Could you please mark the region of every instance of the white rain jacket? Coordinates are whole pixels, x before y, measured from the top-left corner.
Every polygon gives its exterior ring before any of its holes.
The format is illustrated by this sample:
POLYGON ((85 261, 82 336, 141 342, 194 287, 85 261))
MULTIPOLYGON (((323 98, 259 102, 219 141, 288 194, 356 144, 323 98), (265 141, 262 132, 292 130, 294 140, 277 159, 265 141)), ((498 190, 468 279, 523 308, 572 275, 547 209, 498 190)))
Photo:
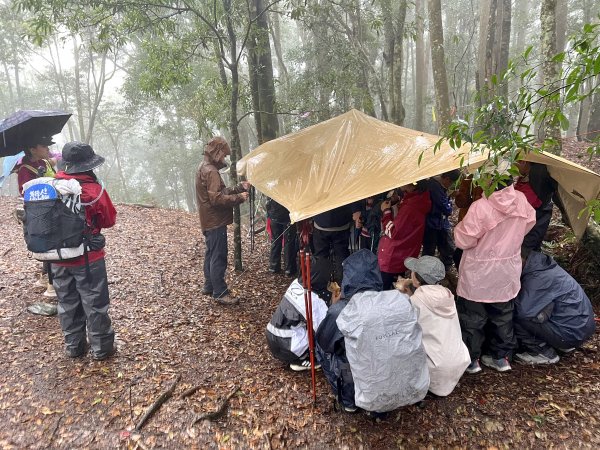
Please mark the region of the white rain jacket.
POLYGON ((459 321, 453 294, 445 287, 438 285, 425 285, 418 288, 411 297, 411 301, 418 314, 418 322, 422 329, 422 340, 428 359, 428 365, 430 377, 430 383, 429 390, 434 394, 440 396, 447 396, 452 392, 467 367, 471 363, 469 352, 462 339, 459 321))

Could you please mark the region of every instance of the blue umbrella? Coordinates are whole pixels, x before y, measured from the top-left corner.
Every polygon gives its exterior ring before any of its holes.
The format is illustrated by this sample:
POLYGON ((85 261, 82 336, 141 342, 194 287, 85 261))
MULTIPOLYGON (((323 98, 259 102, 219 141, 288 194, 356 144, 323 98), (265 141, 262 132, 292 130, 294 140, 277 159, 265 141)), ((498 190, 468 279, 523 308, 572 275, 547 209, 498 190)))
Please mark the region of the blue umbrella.
POLYGON ((3 158, 3 166, 2 175, 0 175, 0 188, 3 184, 10 175, 12 171, 20 159, 24 157, 24 152, 21 152, 16 155, 3 158))
POLYGON ((61 132, 62 129, 72 114, 61 111, 25 110, 20 110, 5 118, 0 124, 0 157, 14 155, 23 150, 33 138, 44 137, 50 137, 61 132))

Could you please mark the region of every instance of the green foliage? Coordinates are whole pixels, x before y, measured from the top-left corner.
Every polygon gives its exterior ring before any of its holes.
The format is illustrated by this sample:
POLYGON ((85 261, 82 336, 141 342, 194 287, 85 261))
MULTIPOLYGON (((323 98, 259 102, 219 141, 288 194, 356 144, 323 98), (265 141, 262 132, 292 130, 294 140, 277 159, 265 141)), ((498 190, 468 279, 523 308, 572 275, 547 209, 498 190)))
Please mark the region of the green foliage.
MULTIPOLYGON (((498 92, 501 85, 517 79, 520 86, 510 98, 499 95, 490 96, 485 103, 464 119, 453 121, 444 132, 443 136, 434 148, 434 153, 445 140, 457 151, 465 143, 469 144, 468 152, 489 154, 487 163, 474 173, 473 183, 482 188, 487 195, 491 194, 497 186, 503 184, 507 177, 496 170, 500 161, 505 159, 510 165, 512 174, 517 175, 516 163, 529 152, 544 150, 554 151, 558 144, 555 137, 546 136, 539 146, 533 130, 535 125, 543 123, 560 126, 563 130, 568 130, 569 122, 562 109, 566 105, 579 102, 599 89, 597 85, 587 92, 583 91, 584 81, 600 75, 600 48, 598 44, 600 24, 585 24, 581 33, 571 38, 568 50, 555 56, 552 60, 563 63, 559 79, 552 81, 541 87, 537 86, 538 66, 532 58, 532 46, 528 47, 518 59, 509 62, 506 72, 497 77, 492 77, 490 92, 498 92)), ((589 203, 585 211, 591 214, 597 221, 600 217, 600 202, 596 200, 589 203)), ((590 155, 598 154, 598 142, 588 149, 590 155)), ((463 162, 467 155, 463 149, 459 154, 463 162)))

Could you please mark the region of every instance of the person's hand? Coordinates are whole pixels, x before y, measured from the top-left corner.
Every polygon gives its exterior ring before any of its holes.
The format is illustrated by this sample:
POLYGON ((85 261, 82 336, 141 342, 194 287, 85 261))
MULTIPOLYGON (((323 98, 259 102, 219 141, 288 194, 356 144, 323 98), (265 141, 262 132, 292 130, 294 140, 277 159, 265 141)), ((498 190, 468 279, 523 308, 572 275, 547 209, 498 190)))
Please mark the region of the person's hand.
POLYGON ((394 283, 394 287, 398 290, 403 293, 409 293, 409 287, 411 284, 411 280, 409 279, 401 279, 403 278, 399 279, 394 283))
POLYGON ((249 195, 249 193, 247 192, 241 192, 243 193, 237 194, 244 200, 242 201, 246 201, 248 199, 249 195))
POLYGON ((391 207, 391 200, 389 199, 385 199, 387 200, 382 201, 381 206, 381 211, 392 208, 391 207))
POLYGON ((243 188, 247 191, 252 186, 250 182, 246 181, 242 181, 240 184, 241 184, 243 188))

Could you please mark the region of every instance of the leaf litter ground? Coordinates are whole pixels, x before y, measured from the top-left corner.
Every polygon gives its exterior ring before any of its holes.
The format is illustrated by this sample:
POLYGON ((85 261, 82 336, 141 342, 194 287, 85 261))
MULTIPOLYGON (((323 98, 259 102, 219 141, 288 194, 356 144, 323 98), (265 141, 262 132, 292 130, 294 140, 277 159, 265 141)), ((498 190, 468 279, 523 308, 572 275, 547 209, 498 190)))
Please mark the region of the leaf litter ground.
MULTIPOLYGON (((27 257, 20 229, 10 214, 18 201, 4 196, 0 200, 0 362, 0 448, 22 448, 321 448, 534 447, 598 447, 600 443, 600 337, 598 333, 580 350, 549 367, 532 368, 515 364, 513 371, 502 375, 486 369, 477 376, 464 376, 454 393, 443 399, 428 398, 423 406, 410 406, 393 412, 388 420, 377 424, 363 415, 350 415, 335 411, 330 390, 322 374, 317 374, 317 406, 311 405, 309 373, 291 373, 269 355, 263 331, 291 279, 267 273, 268 244, 264 236, 257 236, 257 248, 250 254, 248 239, 244 244, 244 273, 230 273, 230 284, 243 301, 236 307, 220 307, 201 294, 203 245, 196 215, 179 211, 118 205, 118 225, 106 231, 112 319, 120 347, 117 356, 104 362, 93 362, 89 357, 73 360, 64 357, 58 318, 32 315, 25 310, 31 304, 43 300, 39 288, 32 287, 41 264, 27 257), (146 409, 180 376, 173 394, 139 432, 132 431, 146 409), (199 414, 215 411, 237 386, 241 389, 231 397, 228 410, 219 419, 191 424, 199 414), (193 386, 199 388, 185 399, 180 395, 193 386)), ((577 245, 566 246, 566 252, 578 252, 577 245)))

